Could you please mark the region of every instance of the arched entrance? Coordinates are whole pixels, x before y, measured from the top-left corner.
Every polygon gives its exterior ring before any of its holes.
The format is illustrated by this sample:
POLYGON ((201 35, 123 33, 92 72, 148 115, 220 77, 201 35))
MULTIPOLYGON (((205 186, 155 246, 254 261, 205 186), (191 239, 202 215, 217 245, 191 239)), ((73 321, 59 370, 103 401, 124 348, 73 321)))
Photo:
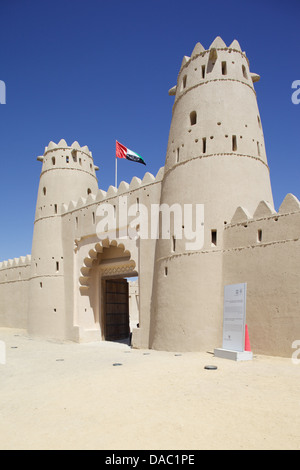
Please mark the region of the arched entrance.
POLYGON ((127 278, 133 277, 137 278, 136 262, 132 259, 130 251, 125 248, 124 243, 106 239, 96 244, 94 248, 89 251, 88 256, 84 260, 84 265, 81 269, 81 275, 80 280, 81 288, 90 299, 90 304, 93 308, 95 323, 99 325, 102 339, 108 341, 123 341, 130 337, 129 283, 127 278))

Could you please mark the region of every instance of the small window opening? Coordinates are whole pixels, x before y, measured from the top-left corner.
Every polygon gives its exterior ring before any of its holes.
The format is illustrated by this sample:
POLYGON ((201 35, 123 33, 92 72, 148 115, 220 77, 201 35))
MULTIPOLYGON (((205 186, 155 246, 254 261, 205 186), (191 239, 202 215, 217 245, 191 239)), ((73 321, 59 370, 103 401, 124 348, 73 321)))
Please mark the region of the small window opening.
POLYGON ((165 276, 169 275, 168 274, 168 269, 167 265, 164 269, 165 276))
POLYGON ((261 125, 261 121, 259 116, 257 116, 258 122, 259 127, 261 128, 262 126, 261 125))
POLYGON ((204 80, 205 76, 205 65, 202 65, 201 69, 202 73, 202 77, 204 80))
POLYGON ((43 195, 46 196, 46 191, 47 193, 46 188, 46 187, 43 187, 43 195))
POLYGON ((83 159, 79 158, 79 163, 82 167, 82 160, 83 159))
POLYGON ((260 156, 260 146, 258 140, 257 142, 257 148, 258 156, 260 156))
POLYGON ((139 198, 137 198, 136 201, 137 212, 139 213, 140 210, 139 205, 139 198))
POLYGON ((196 111, 192 111, 190 114, 190 123, 191 125, 195 125, 197 121, 197 115, 196 111))
POLYGON ((226 61, 223 61, 222 64, 222 75, 227 75, 227 65, 226 61))
POLYGON ((57 204, 54 204, 54 213, 57 214, 57 204))
POLYGON ((66 163, 69 163, 69 156, 66 156, 66 163))
POLYGON ((93 224, 95 224, 95 212, 92 212, 92 216, 93 224))
POLYGON ((248 77, 245 65, 242 65, 242 69, 243 75, 245 79, 248 79, 248 77))
POLYGON ((233 135, 232 138, 232 150, 235 151, 237 150, 237 140, 235 135, 233 135))
POLYGON ((90 193, 91 195, 91 191, 92 192, 90 188, 88 188, 87 191, 88 196, 90 193))
POLYGON ((259 228, 257 236, 257 240, 259 243, 262 242, 262 230, 260 229, 259 228))
POLYGON ((206 153, 206 138, 203 138, 202 141, 202 152, 205 153, 206 153))
POLYGON ((55 165, 56 163, 55 157, 52 157, 52 165, 55 165))
POLYGON ((176 250, 176 237, 174 236, 172 236, 172 251, 175 252, 176 250))
POLYGON ((217 246, 217 231, 218 230, 214 229, 212 230, 211 231, 211 242, 212 246, 217 246))
POLYGON ((40 288, 44 287, 43 286, 42 282, 40 282, 40 288))
POLYGON ((60 262, 56 261, 56 272, 60 271, 59 270, 59 263, 60 262))
POLYGON ((180 155, 180 149, 179 146, 176 150, 176 163, 180 162, 179 161, 180 155))
POLYGON ((182 89, 185 89, 186 88, 187 80, 187 76, 186 74, 183 78, 182 85, 182 89))
POLYGON ((58 311, 56 310, 58 309, 54 308, 54 312, 58 311))
POLYGON ((75 221, 76 228, 78 228, 78 216, 77 218, 76 216, 75 221))
POLYGON ((77 151, 76 150, 72 150, 72 153, 71 151, 73 162, 75 162, 76 164, 77 160, 77 151))

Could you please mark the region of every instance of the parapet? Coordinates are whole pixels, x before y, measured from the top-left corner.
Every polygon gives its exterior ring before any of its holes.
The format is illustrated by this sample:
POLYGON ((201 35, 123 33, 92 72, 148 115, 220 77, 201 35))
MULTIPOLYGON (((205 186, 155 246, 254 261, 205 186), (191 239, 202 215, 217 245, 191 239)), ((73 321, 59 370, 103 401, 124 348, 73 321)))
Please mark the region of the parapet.
POLYGON ((23 266, 27 266, 31 264, 31 255, 25 255, 27 256, 22 256, 18 258, 11 259, 4 261, 0 262, 0 270, 23 266))
POLYGON ((161 167, 156 176, 155 176, 148 172, 145 174, 142 180, 137 177, 133 177, 129 185, 125 180, 121 182, 117 188, 111 185, 108 189, 107 192, 103 190, 99 189, 96 195, 91 194, 86 198, 81 198, 77 201, 70 201, 68 205, 63 203, 62 208, 62 214, 74 211, 90 205, 96 203, 104 202, 112 198, 120 196, 150 185, 158 183, 162 181, 164 173, 164 167, 161 167))
POLYGON ((296 196, 288 194, 283 201, 277 213, 267 201, 260 201, 252 216, 245 207, 238 207, 235 212, 230 222, 224 227, 224 250, 237 250, 245 248, 251 249, 258 247, 264 247, 281 243, 293 242, 299 240, 300 216, 300 203, 296 196))
POLYGON ((249 72, 249 61, 245 53, 241 48, 239 42, 235 39, 228 47, 221 37, 217 36, 207 50, 199 41, 195 46, 191 56, 184 56, 181 65, 178 75, 177 85, 172 87, 169 91, 169 95, 178 97, 185 93, 189 89, 212 81, 223 80, 233 80, 238 81, 247 85, 254 90, 253 83, 257 82, 260 78, 258 74, 249 72), (218 58, 221 66, 214 66, 218 58), (232 56, 230 60, 227 55, 232 56))
POLYGON ((0 284, 9 283, 19 281, 26 281, 30 278, 31 260, 31 255, 22 256, 21 257, 7 260, 0 263, 0 284))
MULTIPOLYGON (((77 152, 81 153, 85 156, 92 160, 92 153, 86 145, 81 147, 77 141, 75 141, 69 146, 65 140, 66 139, 61 139, 57 144, 52 141, 51 140, 46 148, 45 146, 44 156, 38 156, 37 159, 38 161, 45 162, 47 154, 51 152, 68 150, 70 157, 70 161, 77 162, 77 152)), ((100 170, 98 166, 93 165, 93 169, 96 171, 100 170)), ((82 163, 80 158, 78 163, 82 163)), ((56 157, 53 157, 53 161, 54 159, 56 157)))
POLYGON ((287 194, 279 208, 278 212, 276 212, 268 201, 260 201, 252 216, 248 211, 248 210, 242 207, 238 207, 235 212, 233 216, 229 225, 243 224, 250 221, 258 220, 277 217, 281 215, 285 215, 294 213, 300 211, 300 202, 297 197, 290 193, 287 194))
POLYGON ((53 150, 60 149, 69 149, 78 150, 87 155, 91 157, 92 157, 92 153, 89 149, 88 146, 85 146, 81 147, 77 141, 75 141, 69 146, 65 140, 66 139, 61 139, 57 144, 52 141, 50 141, 48 145, 45 149, 44 155, 48 152, 53 150))

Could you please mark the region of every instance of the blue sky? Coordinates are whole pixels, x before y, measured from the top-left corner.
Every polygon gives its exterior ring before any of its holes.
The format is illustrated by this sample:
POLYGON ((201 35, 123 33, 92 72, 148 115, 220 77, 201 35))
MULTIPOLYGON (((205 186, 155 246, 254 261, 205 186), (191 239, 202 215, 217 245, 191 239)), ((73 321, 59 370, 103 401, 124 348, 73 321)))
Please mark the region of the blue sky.
MULTIPOLYGON (((262 120, 276 210, 287 193, 291 192, 299 198, 300 164, 300 105, 291 104, 292 82, 300 79, 299 0, 204 1, 186 0, 114 0, 0 0, 0 79, 6 83, 6 105, 0 105, 1 211, 0 260, 16 257, 30 253, 36 200, 41 165, 35 158, 43 153, 50 140, 57 142, 63 137, 69 144, 76 140, 82 145, 88 145, 98 166, 99 186, 105 190, 114 182, 115 139, 142 155, 147 164, 146 170, 154 174, 164 165, 173 100, 167 92, 175 84, 183 56, 190 55, 196 43, 201 42, 207 49, 216 36, 220 35, 228 46, 236 38, 250 60, 251 71, 261 75, 261 80, 255 86, 262 120)), ((119 180, 131 181, 133 176, 143 177, 145 166, 123 160, 118 165, 119 180)))

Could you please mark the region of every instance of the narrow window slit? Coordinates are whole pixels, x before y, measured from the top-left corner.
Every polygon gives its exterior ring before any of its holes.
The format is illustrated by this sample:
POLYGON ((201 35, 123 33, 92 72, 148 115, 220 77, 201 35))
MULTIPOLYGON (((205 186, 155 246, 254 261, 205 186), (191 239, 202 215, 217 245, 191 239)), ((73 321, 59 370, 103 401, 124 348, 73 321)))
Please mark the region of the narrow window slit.
POLYGON ((237 142, 236 135, 233 135, 232 138, 232 151, 236 151, 237 149, 237 142))
POLYGON ((245 65, 242 65, 242 72, 245 79, 248 79, 248 77, 245 65))
POLYGON ((197 122, 197 115, 196 111, 192 111, 190 114, 190 123, 191 125, 195 125, 197 122))
POLYGON ((217 231, 218 230, 214 229, 212 230, 211 231, 211 242, 212 246, 217 246, 217 231))
POLYGON ((257 240, 259 243, 262 242, 262 230, 260 229, 259 228, 257 236, 257 240))
POLYGON ((222 75, 227 75, 227 65, 226 61, 223 61, 222 64, 222 75))
POLYGON ((172 251, 175 252, 176 250, 176 237, 174 236, 172 236, 172 251))

